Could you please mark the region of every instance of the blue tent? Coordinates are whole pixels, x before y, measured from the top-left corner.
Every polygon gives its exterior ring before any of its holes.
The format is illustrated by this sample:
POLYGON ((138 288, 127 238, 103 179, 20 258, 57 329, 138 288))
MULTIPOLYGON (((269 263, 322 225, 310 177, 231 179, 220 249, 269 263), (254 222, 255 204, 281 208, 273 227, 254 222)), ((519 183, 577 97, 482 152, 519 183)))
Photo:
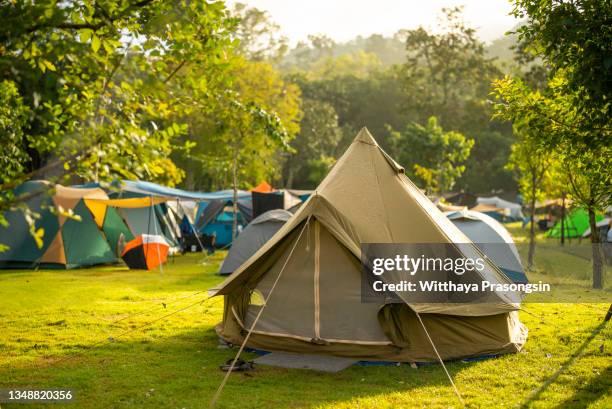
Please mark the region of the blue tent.
MULTIPOLYGON (((216 236, 215 245, 218 247, 225 247, 230 245, 232 241, 233 217, 233 201, 230 199, 218 199, 199 203, 198 208, 196 213, 195 224, 199 232, 211 236, 216 236)), ((238 200, 237 226, 240 231, 245 226, 252 220, 252 201, 250 194, 246 197, 238 200)))

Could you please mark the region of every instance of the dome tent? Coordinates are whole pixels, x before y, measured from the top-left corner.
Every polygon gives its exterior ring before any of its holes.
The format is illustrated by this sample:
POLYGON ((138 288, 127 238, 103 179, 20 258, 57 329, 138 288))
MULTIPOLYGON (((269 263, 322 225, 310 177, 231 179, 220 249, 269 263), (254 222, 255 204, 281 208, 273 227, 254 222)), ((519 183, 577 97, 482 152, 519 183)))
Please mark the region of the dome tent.
MULTIPOLYGON (((518 305, 508 300, 504 294, 495 293, 498 302, 486 304, 412 304, 406 294, 398 293, 403 303, 381 305, 361 302, 361 243, 472 243, 419 190, 405 175, 402 168, 381 149, 367 130, 363 129, 310 198, 272 238, 218 287, 210 295, 223 295, 225 303, 223 321, 217 328, 218 334, 231 343, 240 344, 249 328, 254 327, 246 346, 258 349, 344 356, 367 360, 410 361, 434 360, 435 356, 428 338, 419 323, 421 319, 443 359, 515 352, 520 350, 526 339, 527 331, 518 319, 518 305), (267 299, 273 288, 273 293, 264 305, 254 301, 256 293, 267 299)), ((511 283, 493 263, 487 262, 481 277, 495 283, 511 283)), ((464 247, 466 258, 480 253, 474 245, 464 247)))
POLYGON ((512 238, 506 229, 497 221, 493 218, 487 215, 476 211, 468 210, 454 211, 445 213, 447 217, 497 265, 507 277, 516 283, 524 283, 528 282, 527 278, 524 272, 517 249, 512 238))
MULTIPOLYGON (((233 199, 225 198, 223 199, 217 199, 206 202, 202 201, 199 205, 195 225, 199 232, 210 236, 214 235, 216 237, 215 244, 216 247, 223 248, 232 244, 233 232, 232 233, 234 216, 233 211, 233 199)), ((249 193, 249 197, 243 199, 239 194, 237 202, 237 225, 239 230, 245 227, 252 219, 252 202, 249 193)))
POLYGON ((9 247, 8 251, 0 252, 0 268, 75 268, 100 264, 113 263, 117 261, 117 250, 116 245, 121 234, 128 240, 134 237, 114 208, 100 206, 97 200, 107 200, 108 196, 100 188, 70 188, 59 185, 52 185, 46 181, 28 181, 15 189, 15 196, 22 196, 29 209, 41 215, 35 222, 35 228, 45 230, 39 247, 29 231, 29 226, 21 211, 11 211, 5 213, 9 226, 0 226, 1 243, 9 247), (68 217, 51 210, 60 207, 66 211, 72 211, 80 220, 68 217))
POLYGON ((280 209, 275 209, 264 213, 252 220, 236 239, 234 242, 221 266, 219 273, 221 275, 228 275, 232 273, 261 248, 282 226, 293 214, 288 211, 280 209))
MULTIPOLYGON (((571 212, 566 216, 563 224, 564 236, 570 238, 579 237, 583 236, 587 229, 590 231, 589 218, 588 212, 583 207, 578 207, 571 212)), ((551 229, 546 232, 546 237, 556 238, 560 238, 562 231, 562 224, 560 219, 551 229)), ((605 217, 600 214, 596 214, 596 222, 600 221, 605 217)))

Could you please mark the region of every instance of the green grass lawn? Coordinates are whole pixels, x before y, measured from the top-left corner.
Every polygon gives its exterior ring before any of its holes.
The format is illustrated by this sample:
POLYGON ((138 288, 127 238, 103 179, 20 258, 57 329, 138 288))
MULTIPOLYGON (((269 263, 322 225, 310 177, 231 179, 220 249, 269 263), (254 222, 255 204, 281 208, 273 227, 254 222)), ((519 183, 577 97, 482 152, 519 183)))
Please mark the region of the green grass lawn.
MULTIPOLYGON (((0 387, 70 388, 75 390, 76 402, 46 405, 51 408, 206 408, 223 376, 218 366, 233 356, 236 350, 218 349, 214 328, 222 316, 222 300, 217 298, 197 303, 206 298, 205 290, 222 281, 215 273, 224 254, 220 252, 209 258, 196 254, 178 257, 160 272, 130 271, 121 266, 65 271, 0 271, 0 387), (159 320, 146 327, 139 327, 154 320, 159 320)), ((601 323, 612 299, 609 284, 606 290, 595 292, 602 302, 594 304, 527 304, 520 317, 530 330, 527 346, 521 353, 471 363, 449 362, 448 367, 468 407, 587 407, 612 408, 612 328, 601 323)), ((440 365, 423 366, 416 369, 403 366, 354 366, 338 374, 325 374, 301 370, 287 370, 261 366, 248 374, 232 374, 217 406, 223 408, 355 408, 461 407, 440 365)), ((535 272, 529 278, 588 287, 590 283, 590 266, 588 260, 558 249, 554 242, 547 242, 538 247, 535 272)), ((523 255, 526 249, 523 230, 515 225, 510 227, 523 255)), ((42 405, 1 405, 5 407, 46 407, 42 405)))

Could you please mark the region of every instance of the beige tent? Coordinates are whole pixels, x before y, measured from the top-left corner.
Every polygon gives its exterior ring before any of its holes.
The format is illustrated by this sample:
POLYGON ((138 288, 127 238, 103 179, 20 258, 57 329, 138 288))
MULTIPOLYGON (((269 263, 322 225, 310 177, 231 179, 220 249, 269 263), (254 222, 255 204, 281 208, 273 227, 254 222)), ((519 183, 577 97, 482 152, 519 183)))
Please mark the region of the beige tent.
MULTIPOLYGON (((212 293, 225 296, 224 319, 217 328, 218 334, 229 342, 240 344, 255 321, 256 323, 246 346, 260 349, 353 357, 365 360, 414 361, 434 360, 436 356, 424 330, 424 325, 443 359, 514 352, 519 351, 526 339, 527 331, 518 318, 518 306, 501 293, 492 304, 413 304, 404 293, 397 293, 405 303, 386 304, 362 303, 361 294, 360 243, 471 243, 404 174, 403 169, 381 149, 367 130, 363 129, 310 198, 276 234, 212 293), (273 291, 263 312, 257 318, 270 291, 273 291)), ((506 283, 510 282, 496 266, 488 263, 482 278, 493 282, 506 283)), ((474 245, 461 246, 465 257, 474 257, 479 251, 474 245)))

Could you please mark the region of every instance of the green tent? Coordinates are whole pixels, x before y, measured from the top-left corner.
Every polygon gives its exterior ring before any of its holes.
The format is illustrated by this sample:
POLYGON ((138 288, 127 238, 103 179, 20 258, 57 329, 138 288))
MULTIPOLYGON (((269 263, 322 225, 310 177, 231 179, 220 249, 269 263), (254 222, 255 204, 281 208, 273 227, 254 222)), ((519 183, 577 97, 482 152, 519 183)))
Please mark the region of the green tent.
MULTIPOLYGON (((589 219, 588 212, 582 208, 577 208, 568 214, 565 218, 564 223, 565 237, 571 238, 576 237, 581 237, 589 227, 589 219)), ((561 221, 558 221, 546 234, 547 237, 557 238, 561 237, 561 221)), ((603 219, 603 215, 596 215, 596 221, 599 221, 603 219)))
POLYGON ((42 243, 37 244, 30 232, 30 228, 23 213, 18 210, 5 212, 8 226, 0 226, 0 243, 9 247, 6 251, 0 252, 0 268, 75 268, 100 264, 113 263, 117 261, 117 245, 120 235, 124 234, 126 242, 134 237, 115 209, 95 203, 89 203, 88 200, 108 199, 106 193, 100 189, 81 189, 69 188, 58 185, 54 186, 45 181, 28 181, 14 190, 15 196, 22 196, 29 209, 39 215, 35 222, 35 230, 43 229, 42 243), (60 207, 66 211, 71 210, 80 220, 62 215, 56 211, 60 207))

